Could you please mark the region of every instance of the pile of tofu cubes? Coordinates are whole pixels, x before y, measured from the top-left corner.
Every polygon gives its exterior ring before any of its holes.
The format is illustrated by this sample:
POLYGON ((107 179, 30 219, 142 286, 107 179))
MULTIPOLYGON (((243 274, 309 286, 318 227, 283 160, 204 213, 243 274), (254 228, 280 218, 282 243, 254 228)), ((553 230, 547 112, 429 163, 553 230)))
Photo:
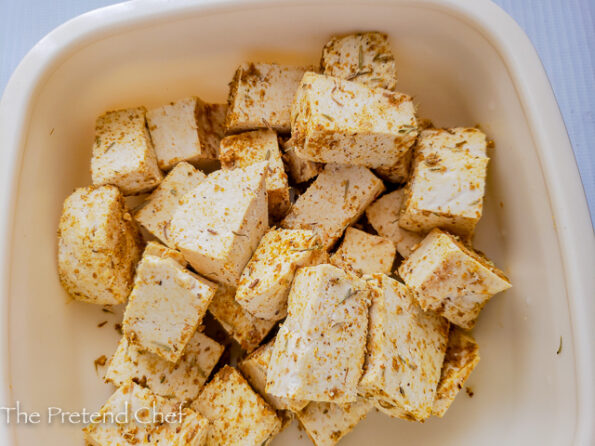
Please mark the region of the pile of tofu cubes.
POLYGON ((73 299, 100 305, 126 304, 121 341, 108 363, 104 380, 118 387, 100 413, 124 407, 143 408, 148 421, 94 422, 84 428, 85 441, 94 446, 150 444, 167 445, 267 445, 295 417, 316 446, 333 446, 374 408, 390 417, 422 422, 432 415, 443 416, 479 360, 478 347, 470 332, 489 298, 512 286, 504 274, 472 246, 473 233, 482 213, 488 161, 486 135, 476 128, 436 128, 420 123, 411 96, 397 92, 396 65, 386 34, 367 32, 332 38, 324 47, 320 67, 296 67, 262 63, 243 63, 233 77, 227 104, 209 104, 194 96, 148 111, 143 107, 107 112, 97 119, 91 166, 93 185, 78 189, 65 201, 59 227, 59 279, 73 299), (237 358, 224 355, 225 346, 205 334, 203 320, 207 312, 242 352, 237 358), (150 421, 150 410, 175 411, 182 415, 174 422, 150 421), (141 205, 129 209, 124 198, 146 194, 141 205))

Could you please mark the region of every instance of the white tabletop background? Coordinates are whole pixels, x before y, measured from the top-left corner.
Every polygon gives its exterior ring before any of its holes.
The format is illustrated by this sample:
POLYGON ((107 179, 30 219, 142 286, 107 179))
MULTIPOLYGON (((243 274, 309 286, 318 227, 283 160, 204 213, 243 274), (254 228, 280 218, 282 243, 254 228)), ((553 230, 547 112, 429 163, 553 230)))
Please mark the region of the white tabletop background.
MULTIPOLYGON (((537 49, 551 82, 568 130, 591 212, 591 219, 595 222, 595 6, 595 0, 493 0, 512 16, 526 32, 537 49)), ((54 28, 67 20, 90 10, 115 3, 115 0, 0 0, 0 93, 4 89, 13 71, 24 56, 35 43, 54 28)))

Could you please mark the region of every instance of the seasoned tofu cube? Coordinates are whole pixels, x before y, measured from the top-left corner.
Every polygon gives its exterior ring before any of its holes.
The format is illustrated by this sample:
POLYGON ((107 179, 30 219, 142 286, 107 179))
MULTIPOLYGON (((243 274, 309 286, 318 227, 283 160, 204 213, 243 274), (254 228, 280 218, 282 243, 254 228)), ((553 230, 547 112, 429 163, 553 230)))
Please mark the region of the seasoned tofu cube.
POLYGON ((76 300, 103 305, 121 304, 125 302, 131 290, 134 276, 135 267, 141 256, 142 242, 139 230, 129 214, 120 191, 113 186, 79 188, 65 200, 58 230, 58 270, 60 281, 67 292, 76 300))
POLYGON ((154 146, 159 166, 162 170, 169 170, 182 160, 198 165, 202 162, 217 159, 217 147, 206 143, 206 134, 211 131, 213 124, 209 123, 208 105, 197 97, 188 97, 151 110, 147 114, 147 123, 154 146))
POLYGON ((282 157, 290 178, 297 184, 308 181, 316 177, 321 172, 324 167, 324 165, 320 163, 309 161, 299 157, 296 152, 291 140, 288 140, 282 144, 283 149, 283 153, 282 157))
POLYGON ((236 286, 242 271, 268 227, 267 199, 265 185, 267 163, 263 162, 246 167, 228 171, 220 170, 211 174, 201 183, 182 197, 171 221, 169 235, 192 267, 198 272, 213 280, 232 286, 236 286))
POLYGON ((227 104, 207 103, 198 117, 199 128, 202 129, 201 142, 207 148, 209 153, 214 154, 215 158, 218 159, 220 151, 220 143, 225 134, 225 122, 227 111, 227 104))
POLYGON ((135 212, 135 219, 153 235, 171 248, 176 247, 171 239, 170 241, 169 226, 174 213, 178 206, 183 195, 197 186, 206 178, 205 174, 197 170, 191 165, 185 162, 181 162, 172 169, 159 186, 146 200, 142 205, 142 207, 135 212))
POLYGON ((243 308, 256 317, 269 320, 279 320, 285 318, 287 311, 287 300, 289 292, 296 270, 300 267, 312 264, 315 254, 322 249, 319 238, 312 230, 273 229, 266 233, 243 272, 240 278, 235 299, 243 308))
POLYGON ((292 136, 298 156, 311 161, 365 166, 370 168, 391 167, 401 159, 414 143, 418 133, 414 106, 411 98, 407 95, 382 89, 373 89, 361 84, 333 77, 308 72, 304 75, 292 106, 292 136))
POLYGON ((142 444, 148 444, 178 446, 202 446, 207 437, 209 423, 207 419, 194 411, 186 408, 181 408, 179 403, 151 394, 150 390, 132 382, 127 382, 118 389, 101 409, 98 416, 93 418, 98 422, 92 422, 83 429, 85 441, 91 446, 130 446, 142 444))
POLYGON ((384 184, 370 170, 359 166, 344 166, 332 164, 326 165, 324 169, 306 191, 296 201, 287 215, 281 223, 281 227, 289 229, 311 229, 320 237, 324 249, 329 249, 341 236, 345 228, 353 223, 361 216, 368 205, 379 195, 384 191, 384 184))
POLYGON ((285 215, 290 206, 288 179, 284 169, 276 133, 271 130, 258 130, 224 137, 220 146, 220 159, 223 169, 243 168, 259 162, 268 161, 268 167, 266 181, 269 214, 274 218, 280 218, 285 215))
POLYGON ((371 289, 372 302, 369 317, 369 329, 365 370, 359 385, 359 390, 361 395, 374 401, 378 409, 392 416, 422 421, 430 416, 448 340, 448 322, 440 316, 431 312, 425 313, 416 302, 413 295, 405 286, 383 274, 373 274, 365 278, 371 289))
POLYGON ((435 399, 433 405, 432 414, 442 418, 465 383, 469 376, 480 360, 478 345, 472 335, 453 325, 450 330, 448 344, 440 378, 438 385, 435 399))
POLYGON ((280 397, 276 397, 266 392, 266 384, 267 374, 274 346, 275 339, 260 347, 237 365, 239 369, 253 387, 265 400, 270 406, 279 411, 289 410, 295 412, 302 410, 308 403, 308 401, 302 400, 293 400, 280 397))
POLYGON ((95 139, 91 164, 93 185, 104 185, 109 184, 117 186, 125 195, 133 195, 149 191, 158 185, 164 177, 158 166, 154 148, 146 124, 146 109, 142 107, 134 108, 108 112, 97 118, 95 129, 95 139))
POLYGON ((247 63, 240 66, 237 70, 230 86, 230 93, 228 101, 228 109, 225 123, 226 131, 231 133, 262 128, 271 128, 279 132, 287 133, 291 130, 290 119, 290 110, 293 99, 301 79, 308 68, 261 63, 247 63))
POLYGON ((369 222, 378 234, 393 241, 399 254, 406 259, 422 240, 423 235, 403 229, 399 225, 399 219, 401 206, 403 199, 404 193, 403 189, 398 189, 379 198, 366 209, 366 216, 369 222))
POLYGON ((364 281, 330 264, 298 269, 289 295, 288 316, 278 332, 267 376, 267 392, 279 397, 340 403, 355 402, 357 395, 357 385, 362 374, 368 317, 369 291, 364 281))
POLYGON ((409 149, 393 166, 387 167, 383 167, 375 169, 375 172, 379 177, 388 182, 401 184, 406 182, 409 178, 413 154, 413 150, 409 149))
POLYGON ((427 232, 436 227, 448 230, 462 236, 471 235, 482 214, 482 209, 488 161, 486 154, 486 137, 480 130, 473 128, 456 128, 454 129, 429 129, 422 131, 415 150, 412 174, 406 189, 398 225, 405 229, 418 232, 427 232))
POLYGON ((381 273, 390 274, 396 253, 396 250, 393 242, 386 238, 373 235, 357 229, 350 227, 346 230, 343 241, 338 249, 331 257, 331 264, 355 273, 360 276, 364 274, 381 273))
POLYGON ((339 442, 344 436, 354 429, 357 424, 365 418, 373 406, 372 402, 363 398, 359 398, 353 403, 338 404, 326 402, 311 402, 301 411, 295 414, 298 420, 315 446, 333 446, 339 442))
POLYGON ((220 285, 209 307, 209 311, 220 324, 227 333, 240 344, 243 350, 249 353, 256 349, 271 330, 276 325, 276 321, 256 318, 242 307, 235 299, 236 289, 225 285, 220 285))
POLYGON ((154 256, 144 256, 138 266, 134 284, 124 316, 123 331, 131 344, 155 354, 170 362, 177 362, 184 353, 184 349, 201 321, 216 291, 216 285, 192 273, 170 258, 162 258, 154 256))
POLYGON ((513 286, 507 277, 488 260, 480 254, 465 246, 453 236, 438 229, 433 229, 414 252, 399 266, 399 274, 407 286, 413 290, 420 305, 426 311, 431 310, 440 313, 451 322, 465 329, 472 329, 482 308, 492 296, 513 286))
POLYGON ((185 348, 183 354, 178 362, 174 364, 155 355, 130 344, 127 338, 123 336, 116 351, 112 357, 105 378, 106 382, 110 382, 119 387, 129 381, 141 383, 155 394, 173 399, 182 403, 194 400, 199 393, 224 350, 224 347, 200 332, 195 332, 185 348))
POLYGON ((324 74, 365 84, 370 87, 382 88, 392 90, 396 90, 397 74, 395 61, 387 34, 379 32, 363 32, 344 36, 335 36, 324 46, 322 55, 321 66, 324 74))
POLYGON ((184 258, 180 252, 173 249, 168 248, 165 246, 153 241, 147 242, 147 244, 143 253, 143 256, 150 256, 148 255, 164 258, 170 258, 172 259, 184 267, 186 267, 187 263, 184 258))
POLYGON ((281 429, 281 422, 274 411, 250 386, 243 376, 235 369, 225 365, 206 386, 195 402, 192 404, 192 408, 200 413, 210 421, 210 426, 207 439, 206 446, 217 446, 221 445, 232 446, 253 446, 268 445, 270 441, 281 429))

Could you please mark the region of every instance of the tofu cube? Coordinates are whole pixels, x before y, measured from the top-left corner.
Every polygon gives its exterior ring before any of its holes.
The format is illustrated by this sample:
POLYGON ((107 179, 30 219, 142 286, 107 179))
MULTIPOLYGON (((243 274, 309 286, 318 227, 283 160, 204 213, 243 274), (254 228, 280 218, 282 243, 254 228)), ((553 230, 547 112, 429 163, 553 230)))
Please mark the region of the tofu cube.
POLYGON ((236 294, 235 299, 243 308, 256 317, 276 321, 285 318, 287 311, 287 300, 289 292, 296 270, 300 267, 312 264, 316 252, 322 249, 319 239, 313 231, 305 230, 279 229, 273 229, 266 233, 241 275, 236 294))
POLYGON ((222 134, 221 128, 223 124, 221 116, 226 109, 218 104, 208 104, 196 97, 188 97, 151 110, 147 114, 148 127, 154 144, 159 166, 162 170, 169 170, 181 161, 186 161, 199 166, 217 158, 218 149, 215 136, 219 131, 219 141, 222 134))
POLYGON ((173 249, 168 248, 165 246, 153 241, 147 242, 147 244, 143 253, 143 256, 150 256, 148 255, 164 258, 170 258, 178 263, 184 267, 186 267, 187 263, 184 258, 180 252, 173 249))
POLYGON ((479 352, 479 348, 472 335, 453 325, 450 330, 448 344, 440 378, 432 411, 433 415, 443 417, 447 410, 450 406, 472 372, 480 360, 479 352))
POLYGON ((348 270, 360 276, 364 274, 381 273, 390 274, 396 253, 396 250, 393 242, 386 238, 373 235, 351 227, 347 227, 343 241, 336 252, 331 257, 331 264, 343 269, 348 270))
POLYGON ((370 170, 360 166, 345 166, 330 164, 325 167, 304 194, 300 195, 285 218, 281 221, 281 227, 289 229, 311 229, 320 237, 324 249, 329 249, 341 236, 345 228, 355 222, 374 199, 384 191, 384 184, 370 170))
POLYGON ((298 269, 289 295, 288 316, 278 332, 267 376, 267 392, 278 397, 340 403, 354 402, 357 398, 357 385, 361 376, 364 359, 368 317, 369 291, 364 281, 333 266, 327 264, 298 269))
POLYGON ((228 171, 220 170, 211 174, 201 183, 182 197, 172 219, 169 234, 177 247, 196 271, 215 281, 236 287, 242 271, 268 227, 268 216, 265 183, 267 163, 263 162, 246 167, 228 171))
POLYGON ((365 371, 359 385, 359 390, 361 395, 374 401, 378 409, 392 416, 422 421, 430 416, 448 340, 448 322, 440 316, 431 312, 426 313, 420 308, 411 292, 405 286, 383 274, 375 274, 365 277, 371 289, 372 303, 370 309, 369 328, 365 371))
POLYGON ((205 174, 197 170, 191 165, 185 162, 181 162, 172 169, 159 186, 146 200, 135 213, 135 218, 141 225, 162 242, 171 248, 175 248, 174 240, 170 240, 170 234, 169 227, 175 211, 179 205, 181 199, 185 193, 193 189, 197 186, 206 178, 205 174))
POLYGON ((414 143, 418 133, 414 107, 411 96, 378 88, 374 89, 358 83, 337 78, 308 72, 304 75, 292 106, 292 136, 298 156, 311 161, 365 166, 372 168, 391 167, 401 159, 414 143))
POLYGON ((175 446, 200 446, 204 444, 209 426, 208 420, 199 414, 167 399, 152 394, 150 390, 132 382, 127 382, 118 389, 101 409, 94 423, 88 425, 83 429, 85 442, 91 446, 129 446, 143 444, 153 444, 175 446))
POLYGON ((399 225, 405 229, 418 232, 428 232, 436 226, 462 236, 467 236, 473 233, 475 226, 481 217, 487 169, 489 159, 486 155, 486 137, 481 131, 474 128, 457 128, 453 129, 429 129, 422 131, 414 155, 412 175, 406 188, 399 221, 399 225))
POLYGON ((225 285, 220 285, 209 307, 209 311, 220 324, 227 333, 240 344, 243 350, 249 353, 256 349, 271 330, 276 325, 276 321, 261 319, 255 317, 243 308, 235 299, 236 289, 225 285))
POLYGON ((140 383, 156 395, 166 397, 180 403, 192 401, 196 398, 223 352, 224 347, 197 330, 186 346, 180 360, 174 364, 155 355, 130 344, 126 337, 122 337, 116 351, 110 360, 108 369, 105 376, 105 381, 110 382, 119 387, 130 381, 140 383))
POLYGON ((395 61, 387 34, 379 32, 363 32, 344 36, 335 36, 324 46, 322 55, 321 66, 324 74, 361 83, 374 88, 382 88, 390 90, 396 90, 397 74, 395 61))
POLYGON ((191 407, 209 420, 210 424, 206 446, 217 446, 221 445, 232 446, 253 446, 268 445, 270 441, 281 429, 281 422, 274 411, 250 386, 243 376, 235 369, 229 366, 224 366, 206 386, 191 407))
POLYGON ((388 182, 400 184, 405 183, 409 179, 413 154, 413 150, 409 149, 395 164, 389 167, 383 167, 375 169, 374 171, 379 177, 388 182))
POLYGON ((293 400, 280 397, 276 397, 266 392, 266 383, 268 370, 274 346, 275 339, 260 347, 239 363, 238 367, 254 389, 259 393, 272 408, 279 411, 289 410, 295 412, 302 410, 308 403, 308 401, 302 400, 293 400))
POLYGON ((238 68, 230 85, 230 93, 228 101, 228 110, 225 123, 226 131, 232 133, 262 128, 270 128, 279 132, 287 133, 291 130, 290 119, 290 109, 295 94, 302 77, 308 68, 304 67, 283 66, 275 64, 257 63, 245 63, 238 68))
POLYGON ((282 144, 283 149, 283 153, 282 157, 286 167, 289 177, 297 184, 308 181, 316 177, 321 172, 324 167, 324 165, 320 163, 309 161, 299 157, 296 152, 291 140, 288 140, 282 144))
POLYGON ((142 242, 139 230, 129 214, 120 191, 114 186, 78 188, 65 200, 58 230, 58 270, 60 281, 70 296, 77 300, 103 305, 113 305, 125 302, 132 288, 135 268, 142 254, 142 242))
POLYGON ((353 430, 358 423, 364 419, 373 407, 373 402, 360 397, 353 403, 338 404, 326 402, 311 402, 301 411, 295 414, 298 420, 315 446, 334 446, 347 434, 353 430))
POLYGON ((398 252, 403 258, 407 258, 415 248, 424 238, 421 234, 403 229, 399 225, 400 210, 403 199, 404 193, 403 189, 398 189, 379 198, 366 209, 366 216, 369 222, 378 234, 393 241, 398 252))
POLYGON ((268 161, 268 167, 266 181, 269 215, 274 218, 283 218, 290 206, 290 201, 288 181, 282 160, 276 133, 271 130, 257 130, 228 136, 222 139, 220 147, 220 158, 221 164, 224 169, 244 168, 259 162, 268 161))
POLYGON ((483 256, 465 246, 453 236, 439 229, 433 229, 414 252, 399 266, 399 274, 409 288, 413 290, 420 305, 426 311, 430 310, 438 312, 451 322, 465 329, 472 329, 481 310, 492 296, 511 287, 511 283, 505 275, 483 256))
POLYGON ((130 298, 124 314, 123 331, 131 344, 155 354, 170 362, 177 362, 183 354, 185 348, 203 317, 216 291, 216 285, 187 270, 172 259, 145 255, 139 264, 130 298))
POLYGON ((158 185, 164 177, 159 169, 155 152, 146 124, 146 109, 142 107, 107 112, 97 118, 95 128, 95 139, 91 164, 92 180, 94 185, 115 185, 126 195, 133 195, 149 191, 158 185))

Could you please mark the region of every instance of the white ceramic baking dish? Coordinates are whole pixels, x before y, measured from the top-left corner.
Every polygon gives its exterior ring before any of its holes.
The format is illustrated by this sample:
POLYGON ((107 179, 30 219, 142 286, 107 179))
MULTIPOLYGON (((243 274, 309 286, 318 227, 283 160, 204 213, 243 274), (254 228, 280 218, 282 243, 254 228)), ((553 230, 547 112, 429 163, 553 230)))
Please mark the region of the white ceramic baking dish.
MULTIPOLYGON (((479 225, 476 244, 510 275, 515 288, 495 298, 483 312, 476 331, 483 358, 470 380, 475 396, 460 395, 446 417, 419 424, 393 420, 374 412, 343 441, 343 445, 496 445, 593 445, 594 391, 593 365, 595 264, 595 242, 574 158, 554 97, 536 53, 518 26, 500 9, 486 0, 361 1, 141 1, 107 7, 78 17, 50 33, 25 58, 10 81, 0 107, 1 254, 2 292, 1 388, 2 406, 11 406, 20 401, 21 409, 46 415, 49 405, 72 411, 97 409, 112 390, 95 374, 94 358, 114 351, 118 337, 112 325, 116 318, 91 305, 68 302, 56 276, 56 229, 63 199, 76 187, 90 183, 89 166, 94 117, 107 109, 140 104, 151 106, 192 94, 223 102, 235 65, 244 60, 317 63, 322 46, 330 34, 359 30, 383 30, 391 35, 399 66, 399 89, 415 96, 421 114, 441 126, 480 124, 497 143, 490 163, 485 215, 479 225), (96 327, 103 319, 111 322, 103 328, 96 327)), ((1 445, 82 445, 79 424, 8 425, 0 418, 1 445)), ((277 445, 307 445, 309 440, 293 426, 273 443, 277 445)))

